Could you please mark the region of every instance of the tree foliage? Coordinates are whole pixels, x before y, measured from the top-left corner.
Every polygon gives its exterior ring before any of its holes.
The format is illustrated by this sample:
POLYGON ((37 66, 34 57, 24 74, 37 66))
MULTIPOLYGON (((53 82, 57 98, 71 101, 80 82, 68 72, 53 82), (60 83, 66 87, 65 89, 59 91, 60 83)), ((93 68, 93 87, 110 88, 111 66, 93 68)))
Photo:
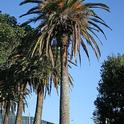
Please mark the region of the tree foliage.
POLYGON ((25 31, 24 28, 23 28, 18 25, 15 17, 12 17, 6 14, 0 13, 0 64, 4 63, 11 54, 11 53, 16 46, 17 48, 17 46, 21 40, 25 35, 25 31))
MULTIPOLYGON (((23 105, 20 106, 26 107, 25 106, 26 100, 24 96, 29 95, 31 90, 27 89, 27 85, 29 85, 36 93, 36 94, 40 92, 50 93, 52 84, 53 83, 57 90, 57 87, 59 82, 59 78, 60 78, 58 73, 60 68, 59 63, 53 68, 50 62, 49 58, 47 58, 45 54, 39 60, 39 58, 36 52, 33 57, 29 59, 29 52, 36 38, 34 36, 36 33, 36 31, 26 24, 21 25, 21 26, 16 24, 18 23, 11 24, 11 17, 5 14, 1 14, 1 18, 3 18, 1 22, 1 23, 2 27, 4 25, 4 22, 7 27, 3 27, 5 28, 5 31, 1 26, 1 35, 0 33, 1 39, 1 43, 3 39, 3 45, 5 46, 1 46, 1 50, 3 47, 4 49, 3 53, 10 52, 7 56, 4 56, 4 54, 1 54, 1 61, 3 56, 3 58, 6 58, 1 63, 2 67, 0 69, 0 94, 1 92, 0 101, 1 107, 4 107, 5 110, 8 102, 10 106, 10 107, 8 111, 13 110, 14 113, 17 108, 19 108, 17 106, 20 102, 20 95, 23 100, 23 105), (17 33, 18 29, 24 31, 22 35, 19 31, 19 36, 17 33), (8 21, 4 21, 7 17, 8 21), (9 30, 7 29, 8 27, 9 25, 9 30), (6 46, 7 49, 5 49, 6 46), (10 51, 7 50, 10 49, 10 51), (44 91, 41 90, 44 89, 44 91)), ((12 17, 12 20, 14 20, 14 17, 12 17)), ((42 96, 43 98, 44 100, 44 96, 42 96)))
POLYGON ((23 98, 24 104, 25 102, 25 97, 28 93, 29 94, 28 90, 25 90, 27 85, 26 84, 27 83, 25 77, 21 77, 22 72, 19 74, 17 73, 19 69, 21 69, 22 66, 21 65, 22 58, 20 57, 17 59, 16 57, 16 61, 14 64, 15 58, 13 60, 12 57, 13 57, 16 50, 23 41, 24 40, 24 36, 25 38, 29 32, 30 31, 32 31, 32 29, 30 26, 26 25, 20 26, 17 22, 15 17, 10 16, 6 14, 0 13, 0 104, 1 109, 5 109, 4 110, 8 109, 8 113, 11 109, 11 112, 15 112, 17 108, 17 104, 19 101, 20 94, 23 98), (24 81, 25 81, 25 84, 24 83, 23 88, 21 92, 19 89, 19 88, 24 81), (8 106, 10 107, 6 108, 8 104, 10 105, 8 106))
POLYGON ((108 57, 108 58, 103 64, 101 68, 101 78, 98 89, 99 94, 95 102, 96 108, 96 109, 94 113, 94 119, 96 123, 97 124, 123 124, 124 122, 124 86, 124 55, 120 55, 116 56, 108 57))
POLYGON ((99 57, 100 53, 99 47, 94 37, 96 37, 99 39, 97 35, 98 32, 100 32, 106 37, 104 32, 100 27, 100 25, 104 25, 104 26, 109 28, 109 27, 100 17, 94 10, 95 8, 99 8, 104 10, 109 11, 109 7, 107 5, 100 3, 85 3, 84 0, 80 1, 76 0, 57 0, 53 1, 47 0, 49 1, 31 0, 23 0, 23 2, 21 2, 21 5, 29 3, 34 3, 37 5, 27 11, 28 12, 22 15, 23 16, 32 14, 36 14, 37 16, 30 19, 26 22, 24 23, 28 23, 40 21, 40 23, 38 26, 39 30, 40 29, 38 33, 39 33, 38 38, 35 44, 33 49, 33 53, 38 49, 40 56, 42 53, 42 51, 46 50, 46 55, 49 56, 53 60, 52 50, 51 46, 55 46, 55 45, 60 47, 62 46, 61 39, 62 35, 65 34, 68 36, 68 44, 67 42, 68 48, 70 45, 71 50, 67 52, 69 52, 70 58, 76 57, 77 53, 81 54, 80 53, 80 47, 81 45, 89 59, 88 49, 86 43, 92 48, 97 57, 99 57))

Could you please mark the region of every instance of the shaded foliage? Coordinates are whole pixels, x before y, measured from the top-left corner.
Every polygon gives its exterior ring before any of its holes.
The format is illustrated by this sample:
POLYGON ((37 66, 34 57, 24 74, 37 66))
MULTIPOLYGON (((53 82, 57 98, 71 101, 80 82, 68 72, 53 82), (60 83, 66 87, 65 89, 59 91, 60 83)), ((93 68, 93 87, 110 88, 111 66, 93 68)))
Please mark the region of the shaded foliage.
POLYGON ((108 58, 103 64, 101 68, 101 78, 98 89, 99 94, 95 102, 96 108, 95 112, 94 113, 94 119, 96 124, 123 124, 124 122, 124 86, 124 55, 117 55, 119 56, 108 57, 108 58))
POLYGON ((29 95, 29 90, 26 90, 27 85, 22 83, 28 81, 26 79, 21 77, 21 74, 17 74, 17 70, 21 68, 20 60, 21 61, 22 61, 21 58, 17 58, 19 59, 14 63, 13 64, 14 58, 12 61, 11 57, 12 57, 16 48, 20 45, 23 40, 24 37, 26 37, 27 33, 33 29, 31 27, 27 25, 28 26, 24 25, 22 28, 20 25, 18 25, 15 17, 12 17, 6 14, 0 13, 0 95, 0 108, 3 110, 9 109, 7 110, 8 112, 10 111, 14 113, 16 111, 19 100, 20 94, 22 97, 25 105, 26 102, 25 97, 28 93, 29 95), (23 84, 23 88, 20 92, 19 88, 20 86, 21 88, 21 84, 23 84), (8 103, 10 107, 6 108, 7 106, 8 103))
POLYGON ((22 38, 25 36, 25 32, 24 28, 20 27, 17 23, 16 18, 14 17, 8 16, 10 15, 0 13, 0 64, 3 64, 5 61, 6 63, 6 61, 11 54, 11 53, 15 47, 17 47, 22 38))

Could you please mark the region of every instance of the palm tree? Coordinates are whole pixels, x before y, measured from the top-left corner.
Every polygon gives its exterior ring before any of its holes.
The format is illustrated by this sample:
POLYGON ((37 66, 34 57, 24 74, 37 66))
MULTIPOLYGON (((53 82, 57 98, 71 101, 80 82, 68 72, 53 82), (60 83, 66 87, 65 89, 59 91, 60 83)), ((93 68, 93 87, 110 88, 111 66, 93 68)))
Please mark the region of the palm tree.
MULTIPOLYGON (((30 92, 28 92, 27 88, 27 84, 26 80, 23 84, 23 81, 21 85, 21 83, 18 83, 18 81, 21 81, 16 78, 18 78, 18 75, 14 76, 14 72, 18 70, 14 67, 14 71, 12 66, 11 68, 4 70, 0 71, 0 77, 2 76, 2 78, 0 78, 0 89, 1 94, 0 98, 0 102, 2 106, 0 107, 4 108, 5 112, 4 117, 3 124, 8 124, 9 122, 9 115, 13 113, 15 113, 15 112, 17 108, 17 113, 16 117, 15 124, 22 124, 22 115, 23 109, 25 106, 24 107, 25 96, 30 94, 30 92)), ((22 78, 24 82, 24 78, 22 76, 21 80, 22 80, 22 78)))
MULTIPOLYGON (((56 89, 57 89, 59 82, 59 75, 56 70, 57 68, 58 70, 59 72, 59 66, 56 68, 53 68, 50 62, 47 58, 46 56, 42 56, 42 59, 37 61, 36 61, 37 59, 35 58, 32 64, 31 62, 30 65, 28 68, 31 68, 27 70, 30 70, 30 74, 29 74, 31 78, 30 82, 33 88, 37 95, 37 101, 35 114, 34 121, 33 123, 36 124, 41 124, 42 116, 42 112, 44 97, 46 93, 50 94, 51 90, 51 86, 53 82, 56 89)), ((31 61, 31 60, 32 59, 28 60, 31 61)))
POLYGON ((9 118, 10 114, 15 112, 17 104, 18 100, 17 102, 18 96, 16 92, 17 92, 17 91, 14 86, 15 85, 10 84, 12 83, 11 81, 12 77, 12 73, 9 73, 13 71, 10 69, 3 69, 5 70, 0 70, 0 94, 1 92, 0 99, 1 109, 3 112, 4 117, 3 122, 3 124, 8 124, 9 122, 9 118))
POLYGON ((44 1, 38 0, 25 0, 20 4, 33 3, 37 4, 38 5, 34 7, 29 10, 26 14, 22 15, 23 16, 31 14, 36 14, 38 15, 24 23, 36 22, 34 21, 40 21, 40 23, 38 27, 39 31, 38 39, 35 44, 33 48, 32 55, 39 49, 39 55, 42 55, 43 52, 46 51, 46 55, 50 58, 53 65, 54 67, 54 61, 53 54, 57 54, 58 52, 59 51, 53 52, 52 49, 55 46, 59 48, 61 56, 61 78, 60 99, 60 124, 68 124, 70 123, 69 118, 69 89, 68 68, 68 60, 71 59, 76 58, 77 52, 79 55, 79 59, 80 57, 80 45, 83 48, 88 58, 89 58, 88 48, 87 47, 86 43, 91 46, 91 47, 95 53, 96 57, 99 58, 100 54, 100 50, 95 38, 99 39, 96 33, 96 32, 100 32, 106 37, 103 30, 99 27, 99 24, 104 25, 104 26, 109 28, 107 24, 96 14, 94 10, 95 8, 99 8, 104 10, 109 11, 109 7, 107 5, 100 3, 87 3, 83 0, 82 1, 78 0, 53 0, 55 1, 49 0, 44 1), (95 36, 96 38, 93 37, 95 36))
POLYGON ((24 106, 22 95, 19 95, 19 97, 18 104, 16 117, 15 124, 22 124, 22 114, 24 106))
MULTIPOLYGON (((12 92, 16 97, 15 101, 16 103, 17 112, 16 117, 15 124, 22 124, 22 113, 25 107, 25 97, 30 94, 29 90, 27 89, 27 85, 29 80, 27 76, 26 78, 26 73, 24 72, 22 68, 24 68, 22 64, 23 59, 18 56, 20 55, 11 55, 11 56, 8 60, 8 64, 10 68, 8 68, 9 72, 7 73, 5 72, 7 75, 8 73, 7 78, 9 80, 5 81, 8 82, 8 86, 10 86, 14 89, 11 89, 10 93, 12 92), (8 76, 9 74, 10 76, 8 76), (11 75, 10 74, 11 72, 11 75)), ((11 96, 9 96, 10 98, 11 100, 11 96)), ((6 86, 5 87, 6 89, 6 86)))
POLYGON ((17 85, 18 91, 17 90, 18 95, 18 99, 17 108, 17 112, 16 117, 15 124, 22 124, 22 114, 25 108, 25 101, 26 103, 25 97, 30 94, 30 92, 27 88, 27 84, 28 84, 26 80, 25 82, 24 82, 21 84, 18 83, 17 85))
MULTIPOLYGON (((54 83, 54 87, 55 86, 57 90, 57 88, 59 81, 59 74, 56 72, 60 69, 58 63, 57 64, 53 69, 53 67, 49 59, 50 58, 47 58, 45 54, 39 59, 37 52, 32 58, 29 58, 28 55, 29 50, 30 52, 30 48, 34 43, 34 36, 35 32, 30 32, 32 33, 32 37, 28 37, 31 35, 29 34, 25 37, 23 42, 16 48, 11 57, 11 58, 10 62, 13 63, 13 64, 16 63, 17 68, 15 69, 16 71, 15 76, 16 74, 16 79, 19 83, 20 81, 23 83, 20 83, 21 85, 22 86, 27 84, 28 81, 28 83, 35 91, 37 95, 37 100, 35 116, 34 120, 34 124, 40 124, 41 122, 42 115, 42 111, 44 96, 46 93, 46 92, 50 93, 51 85, 51 83, 54 83), (12 59, 12 62, 11 61, 12 59), (56 70, 57 68, 57 71, 56 70)), ((16 113, 18 114, 17 115, 18 119, 16 119, 16 123, 19 124, 20 124, 21 121, 18 121, 20 118, 20 120, 22 119, 18 116, 21 115, 22 115, 22 108, 21 110, 23 104, 22 103, 24 101, 20 100, 19 99, 19 104, 21 101, 21 104, 17 105, 20 106, 21 111, 16 113)), ((20 91, 23 93, 25 93, 21 91, 23 90, 20 91)), ((21 96, 20 94, 21 98, 23 95, 21 96)))
MULTIPOLYGON (((17 69, 15 64, 11 63, 9 66, 8 64, 10 60, 9 59, 11 55, 12 57, 12 53, 15 48, 19 45, 22 39, 23 38, 24 38, 27 33, 33 29, 30 26, 26 25, 22 27, 18 25, 16 19, 13 17, 8 16, 10 15, 4 14, 0 14, 0 21, 2 25, 3 28, 6 29, 7 29, 5 32, 1 33, 2 38, 0 40, 2 41, 3 39, 5 43, 2 43, 5 45, 0 46, 2 50, 5 50, 1 52, 4 54, 2 54, 0 53, 1 54, 0 57, 2 57, 1 59, 3 60, 1 64, 0 62, 0 68, 4 65, 8 67, 11 67, 6 69, 3 71, 7 71, 4 73, 9 75, 5 77, 6 81, 4 79, 5 88, 7 85, 7 88, 3 89, 3 91, 9 93, 7 94, 9 95, 3 94, 7 97, 8 96, 8 99, 11 99, 9 100, 4 100, 3 102, 6 107, 4 108, 8 108, 6 112, 7 113, 9 113, 4 115, 6 115, 4 121, 5 119, 7 124, 8 123, 8 119, 6 119, 9 115, 10 108, 12 105, 11 95, 10 94, 13 90, 14 89, 16 89, 16 92, 13 93, 16 93, 12 95, 18 94, 19 98, 19 100, 17 97, 16 100, 18 99, 18 101, 16 101, 16 104, 18 104, 19 107, 17 107, 18 109, 17 112, 18 110, 17 114, 17 118, 18 118, 23 114, 18 114, 19 113, 21 113, 18 111, 20 107, 21 106, 23 106, 19 103, 22 103, 21 100, 22 95, 19 95, 18 92, 18 88, 15 86, 17 86, 18 82, 17 81, 14 85, 13 81, 14 83, 16 79, 16 75, 15 77, 13 77, 14 75, 14 71, 17 71, 14 69, 17 69), (11 89, 11 88, 8 87, 11 85, 12 82, 12 87, 16 87, 15 88, 11 89), (6 33, 7 31, 8 30, 9 30, 8 33, 6 33), (10 68, 13 66, 15 68, 10 68), (5 90, 6 89, 8 90, 5 90)), ((1 74, 1 77, 4 77, 3 72, 2 74, 3 70, 0 74, 1 74)), ((21 123, 21 121, 17 121, 19 122, 15 124, 17 124, 21 123)), ((1 87, 0 89, 1 91, 1 87)), ((20 118, 19 120, 21 120, 20 118)))

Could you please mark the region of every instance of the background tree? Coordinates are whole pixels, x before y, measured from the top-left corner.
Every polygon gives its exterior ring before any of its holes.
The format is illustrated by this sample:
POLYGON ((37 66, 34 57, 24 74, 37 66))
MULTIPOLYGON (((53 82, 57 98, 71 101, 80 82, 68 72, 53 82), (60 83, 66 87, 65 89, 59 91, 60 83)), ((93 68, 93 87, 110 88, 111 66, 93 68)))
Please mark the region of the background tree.
POLYGON ((53 68, 50 61, 46 56, 42 56, 42 60, 40 61, 35 62, 32 67, 33 67, 31 75, 32 79, 32 84, 33 88, 37 95, 37 101, 35 113, 34 124, 40 124, 42 119, 42 111, 44 98, 46 95, 46 93, 50 94, 51 92, 51 86, 54 85, 57 91, 58 89, 58 87, 60 79, 60 75, 58 73, 60 69, 60 68, 59 64, 58 67, 54 68, 56 67, 53 68))
POLYGON ((96 110, 95 111, 93 115, 95 123, 98 124, 123 124, 124 122, 124 86, 124 55, 120 55, 116 56, 108 57, 108 58, 103 64, 101 68, 101 79, 99 84, 98 91, 99 93, 97 98, 95 101, 96 110))
POLYGON ((53 67, 55 62, 54 57, 55 52, 56 54, 60 53, 61 71, 61 75, 60 96, 60 124, 70 124, 69 117, 69 88, 68 69, 68 60, 71 59, 76 58, 78 52, 80 57, 80 47, 81 45, 89 59, 89 57, 88 50, 86 44, 87 43, 91 46, 97 57, 99 57, 100 53, 100 51, 95 39, 92 37, 95 36, 98 38, 94 31, 101 32, 104 34, 103 30, 96 24, 101 24, 107 27, 108 27, 102 19, 94 12, 94 8, 100 8, 109 11, 109 7, 104 4, 98 3, 84 3, 84 0, 81 1, 77 0, 57 0, 53 1, 49 0, 45 1, 37 0, 25 0, 20 4, 32 3, 39 4, 31 9, 25 14, 21 16, 32 14, 36 14, 39 15, 35 17, 24 23, 27 23, 39 21, 40 21, 40 23, 38 27, 40 29, 38 33, 39 33, 38 38, 36 41, 35 45, 34 45, 32 54, 33 54, 37 51, 39 51, 39 53, 40 57, 45 50, 46 52, 46 56, 50 58, 53 65, 53 67), (58 47, 56 52, 51 51, 54 46, 58 47))
POLYGON ((2 86, 4 86, 5 87, 1 87, 0 90, 2 94, 1 99, 2 100, 1 102, 2 106, 1 106, 5 111, 4 117, 4 121, 3 123, 7 124, 8 122, 10 110, 12 110, 12 111, 16 109, 17 97, 17 88, 12 87, 11 83, 15 80, 12 81, 13 75, 13 68, 11 68, 8 64, 7 66, 8 60, 8 58, 11 54, 15 47, 17 47, 20 41, 23 36, 24 38, 25 32, 24 28, 20 27, 17 23, 16 18, 8 15, 6 14, 0 13, 0 81, 2 82, 2 86), (16 93, 15 91, 16 88, 16 93), (13 108, 15 109, 12 109, 13 108))
POLYGON ((29 52, 32 45, 33 43, 34 45, 35 36, 34 38, 35 32, 36 31, 31 31, 33 32, 27 33, 29 34, 25 37, 24 38, 17 48, 13 51, 13 55, 11 55, 11 62, 14 64, 20 63, 21 64, 17 65, 16 74, 16 79, 20 80, 21 79, 23 83, 21 84, 25 85, 28 81, 28 83, 32 89, 33 88, 36 93, 37 97, 36 111, 35 113, 34 124, 39 124, 41 123, 42 115, 42 111, 44 96, 46 93, 46 92, 50 93, 52 84, 53 83, 56 88, 56 90, 59 82, 59 80, 60 78, 57 72, 59 72, 60 68, 60 66, 61 65, 57 64, 57 68, 53 68, 51 63, 49 59, 50 58, 47 58, 45 54, 39 60, 39 57, 37 53, 32 57, 30 58, 28 57, 30 53, 31 52, 29 52))
MULTIPOLYGON (((6 111, 5 114, 5 118, 3 123, 7 124, 8 122, 10 110, 14 110, 12 109, 14 105, 14 109, 15 111, 17 107, 17 117, 16 122, 17 124, 21 123, 21 119, 24 101, 24 100, 22 97, 26 94, 24 86, 27 86, 25 85, 19 85, 25 80, 24 76, 22 79, 20 72, 18 75, 16 75, 19 68, 20 69, 22 67, 21 64, 22 59, 21 54, 19 56, 19 54, 14 58, 12 60, 12 56, 14 56, 14 52, 24 39, 29 32, 30 31, 32 31, 32 29, 30 26, 26 25, 21 26, 17 24, 16 18, 14 17, 8 16, 10 15, 0 13, 0 83, 1 81, 0 87, 1 85, 0 90, 2 94, 1 99, 1 101, 0 101, 2 105, 1 107, 6 111), (18 104, 18 108, 17 106, 18 104), (21 105, 21 109, 20 107, 21 105)), ((26 81, 25 84, 27 83, 26 81)))
POLYGON ((18 102, 18 98, 17 87, 15 87, 12 79, 13 79, 13 70, 11 67, 10 69, 6 68, 6 70, 4 67, 4 70, 0 70, 0 91, 1 95, 0 96, 0 101, 1 107, 0 109, 2 110, 1 112, 3 113, 1 113, 4 117, 3 116, 4 120, 3 118, 3 124, 8 124, 9 122, 9 118, 10 114, 15 114, 16 108, 18 102), (13 82, 13 86, 12 84, 13 82))
POLYGON ((26 34, 24 28, 20 27, 17 23, 16 18, 8 15, 6 14, 0 13, 0 64, 1 64, 5 63, 8 58, 11 54, 11 53, 16 46, 18 45, 21 40, 21 37, 22 39, 25 35, 26 34))

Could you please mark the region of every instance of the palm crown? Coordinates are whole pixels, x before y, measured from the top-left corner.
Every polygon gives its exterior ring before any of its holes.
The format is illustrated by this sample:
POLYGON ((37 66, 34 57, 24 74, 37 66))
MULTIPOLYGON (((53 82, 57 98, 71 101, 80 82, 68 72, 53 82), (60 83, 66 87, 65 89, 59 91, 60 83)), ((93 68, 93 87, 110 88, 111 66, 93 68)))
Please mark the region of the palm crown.
POLYGON ((70 52, 71 58, 76 56, 76 54, 80 52, 80 46, 81 44, 83 48, 88 58, 89 58, 88 50, 86 45, 84 44, 88 43, 92 48, 95 53, 96 57, 99 57, 100 53, 100 51, 95 39, 94 40, 93 35, 97 37, 99 39, 96 33, 96 32, 100 32, 106 37, 103 31, 99 26, 98 24, 101 24, 109 28, 109 26, 94 12, 94 8, 101 8, 107 11, 109 11, 109 7, 107 5, 99 3, 85 3, 84 0, 81 1, 77 0, 49 0, 45 1, 37 0, 26 0, 20 4, 31 3, 31 2, 35 3, 38 3, 38 5, 30 9, 26 14, 22 15, 22 16, 30 14, 38 14, 38 16, 27 21, 26 23, 29 23, 33 21, 39 21, 40 19, 40 26, 39 24, 40 31, 40 35, 37 41, 33 50, 33 54, 35 52, 38 47, 39 49, 40 55, 45 47, 46 53, 47 54, 49 54, 51 58, 53 57, 52 48, 50 48, 54 45, 60 46, 61 44, 61 40, 59 39, 63 34, 67 35, 69 40, 68 41, 67 45, 69 46, 70 44, 71 48, 70 52))

